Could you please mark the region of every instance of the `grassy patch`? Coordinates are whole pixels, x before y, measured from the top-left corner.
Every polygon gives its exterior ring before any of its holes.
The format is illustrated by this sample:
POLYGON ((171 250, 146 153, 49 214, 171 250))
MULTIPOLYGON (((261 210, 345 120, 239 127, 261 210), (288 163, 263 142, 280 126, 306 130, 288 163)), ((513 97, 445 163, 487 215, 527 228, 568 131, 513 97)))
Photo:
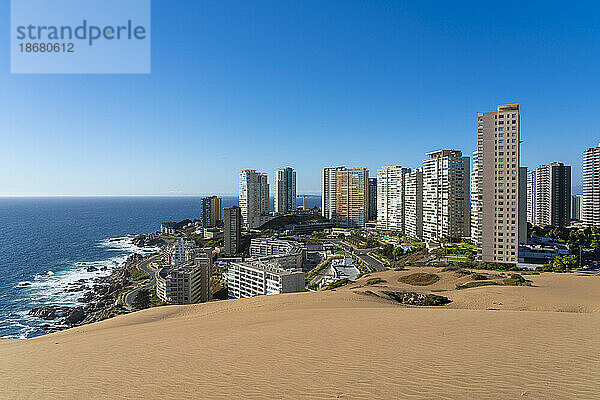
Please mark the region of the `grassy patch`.
POLYGON ((528 281, 520 275, 518 274, 511 274, 509 278, 504 279, 503 283, 507 286, 526 286, 530 285, 530 282, 528 281))
POLYGON ((359 270, 359 276, 363 276, 372 272, 376 272, 375 268, 374 268, 360 260, 359 261, 358 259, 353 262, 353 266, 359 270))
POLYGON ((305 279, 305 284, 308 285, 311 281, 313 279, 321 272, 330 265, 331 265, 332 261, 336 259, 341 259, 344 257, 334 256, 322 261, 310 271, 306 274, 305 279))
POLYGON ((409 284, 415 286, 427 286, 435 283, 439 281, 439 276, 435 274, 421 273, 414 273, 409 275, 398 278, 398 281, 402 283, 409 284))
POLYGON ((366 285, 373 285, 381 283, 386 283, 386 281, 385 280, 378 277, 374 278, 372 278, 367 280, 366 283, 366 285))
POLYGON ((354 291, 354 293, 362 295, 364 295, 376 297, 381 297, 376 293, 370 290, 365 290, 367 291, 354 291))
POLYGON ((487 280, 489 279, 487 275, 479 273, 473 273, 470 278, 476 281, 487 280))
POLYGON ((451 300, 443 296, 436 295, 432 294, 424 294, 413 292, 400 292, 384 291, 383 293, 391 299, 403 304, 421 306, 441 306, 447 304, 451 302, 451 300))
POLYGON ((404 243, 405 246, 410 247, 425 247, 426 245, 426 243, 424 242, 413 241, 413 242, 404 243))
POLYGON ((331 284, 325 287, 325 290, 332 290, 341 287, 350 283, 350 280, 348 278, 344 278, 331 283, 331 284))
POLYGON ((131 270, 130 269, 129 275, 129 279, 134 282, 145 280, 151 278, 151 275, 142 270, 135 268, 137 269, 131 270))
POLYGON ((476 281, 472 282, 469 282, 465 284, 461 285, 457 285, 456 288, 458 290, 466 289, 474 287, 488 286, 495 285, 499 285, 499 283, 491 281, 476 281))
POLYGON ((518 274, 511 274, 509 278, 504 279, 502 284, 500 283, 488 280, 482 280, 470 282, 462 285, 457 285, 456 288, 458 290, 466 289, 474 287, 487 286, 529 286, 532 284, 527 280, 518 274))

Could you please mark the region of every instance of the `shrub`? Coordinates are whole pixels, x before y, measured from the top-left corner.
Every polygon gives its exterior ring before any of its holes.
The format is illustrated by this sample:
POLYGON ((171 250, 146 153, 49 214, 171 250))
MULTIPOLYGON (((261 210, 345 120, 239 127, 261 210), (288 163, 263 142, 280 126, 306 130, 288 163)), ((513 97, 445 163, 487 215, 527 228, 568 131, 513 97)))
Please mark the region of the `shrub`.
POLYGON ((387 295, 391 299, 403 304, 421 306, 439 306, 447 304, 451 302, 451 300, 443 296, 436 295, 432 294, 424 294, 413 292, 400 292, 384 291, 383 293, 387 295))
POLYGON ((519 274, 510 274, 510 278, 508 278, 504 279, 504 285, 513 286, 524 286, 529 284, 529 282, 519 274))
POLYGON ((151 278, 151 275, 142 270, 136 268, 133 270, 127 270, 127 273, 131 281, 135 281, 133 282, 149 279, 151 278))
POLYGON ((143 289, 139 290, 132 304, 133 308, 141 310, 150 307, 151 303, 151 294, 150 290, 146 289, 143 289))
POLYGON ((482 263, 478 265, 474 265, 472 268, 489 270, 510 271, 517 271, 522 270, 513 264, 493 263, 482 263))
POLYGON ((476 281, 487 280, 488 278, 489 277, 484 274, 478 273, 473 273, 470 278, 476 281))
POLYGON ((435 274, 421 273, 414 273, 409 275, 400 277, 398 280, 399 282, 416 286, 425 286, 433 284, 439 281, 439 276, 435 274))
POLYGON ((381 297, 376 293, 372 291, 368 290, 364 291, 354 291, 354 293, 362 295, 365 295, 377 297, 381 297))
POLYGON ((488 286, 493 285, 500 285, 496 282, 490 281, 476 281, 472 282, 469 282, 465 284, 461 285, 456 285, 456 289, 459 290, 466 289, 474 287, 488 286))
POLYGON ((372 278, 367 280, 366 285, 374 285, 380 283, 386 283, 386 281, 385 280, 378 277, 374 278, 372 278))
POLYGON ((351 282, 350 281, 348 278, 344 278, 331 283, 331 284, 325 287, 325 290, 330 290, 341 287, 351 282))

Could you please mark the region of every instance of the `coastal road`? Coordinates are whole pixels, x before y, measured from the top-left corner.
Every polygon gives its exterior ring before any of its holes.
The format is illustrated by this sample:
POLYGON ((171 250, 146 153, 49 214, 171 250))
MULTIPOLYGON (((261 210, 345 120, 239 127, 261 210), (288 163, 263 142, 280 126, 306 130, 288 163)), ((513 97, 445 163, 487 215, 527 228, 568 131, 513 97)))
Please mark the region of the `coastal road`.
POLYGON ((160 258, 160 256, 155 256, 141 262, 137 267, 152 276, 152 278, 149 283, 136 288, 127 293, 124 297, 124 303, 127 308, 132 308, 132 304, 136 297, 138 292, 143 289, 148 289, 153 287, 156 283, 156 278, 155 271, 149 267, 150 263, 160 258))
POLYGON ((340 240, 333 240, 331 241, 343 248, 345 250, 354 255, 367 264, 372 267, 377 271, 383 271, 387 269, 380 261, 373 257, 369 253, 373 250, 369 249, 355 249, 351 246, 345 243, 340 240))
POLYGON ((386 268, 379 260, 369 254, 372 250, 367 249, 365 250, 354 250, 354 254, 360 259, 364 262, 372 267, 377 271, 382 271, 386 270, 386 268))

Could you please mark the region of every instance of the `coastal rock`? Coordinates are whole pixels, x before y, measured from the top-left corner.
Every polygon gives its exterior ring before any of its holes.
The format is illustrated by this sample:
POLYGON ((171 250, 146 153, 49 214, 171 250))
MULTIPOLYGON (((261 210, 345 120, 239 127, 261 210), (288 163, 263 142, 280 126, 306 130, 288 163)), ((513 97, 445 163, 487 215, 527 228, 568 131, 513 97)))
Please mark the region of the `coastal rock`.
POLYGON ((87 303, 92 302, 95 298, 96 297, 94 293, 90 291, 91 292, 86 292, 83 296, 77 299, 77 301, 83 303, 87 303))
POLYGON ((153 234, 149 235, 140 234, 131 240, 133 244, 139 247, 163 247, 167 245, 166 241, 158 237, 153 234))
POLYGON ((55 310, 55 306, 41 306, 43 307, 38 307, 30 310, 27 315, 29 315, 46 320, 52 320, 56 318, 55 310))
POLYGON ((143 260, 144 257, 141 255, 136 253, 131 255, 126 259, 124 266, 124 269, 127 269, 129 267, 134 265, 143 260))
POLYGON ((93 266, 90 266, 86 268, 86 271, 89 272, 94 272, 98 271, 98 268, 93 266))
MULTIPOLYGON (((56 306, 49 305, 35 308, 29 311, 29 315, 50 321, 55 320, 54 324, 44 324, 43 329, 48 332, 52 332, 76 326, 99 321, 129 312, 125 307, 114 306, 117 299, 129 283, 126 277, 127 270, 144 259, 143 255, 131 254, 122 265, 117 265, 111 269, 110 275, 77 280, 68 284, 65 292, 72 293, 83 292, 77 301, 84 304, 78 307, 56 306)), ((97 267, 91 266, 85 269, 92 272, 97 271, 97 267)))
POLYGON ((63 321, 64 324, 69 326, 73 326, 84 320, 85 316, 85 313, 82 307, 76 307, 71 310, 63 321))
POLYGON ((44 324, 39 327, 48 333, 58 332, 59 331, 64 329, 65 328, 58 325, 44 324))
POLYGON ((101 296, 107 294, 109 290, 109 287, 105 285, 94 285, 93 288, 94 293, 101 296))
POLYGON ((29 315, 46 320, 53 320, 57 318, 70 311, 70 307, 62 306, 58 306, 48 305, 34 308, 29 311, 28 314, 29 315))

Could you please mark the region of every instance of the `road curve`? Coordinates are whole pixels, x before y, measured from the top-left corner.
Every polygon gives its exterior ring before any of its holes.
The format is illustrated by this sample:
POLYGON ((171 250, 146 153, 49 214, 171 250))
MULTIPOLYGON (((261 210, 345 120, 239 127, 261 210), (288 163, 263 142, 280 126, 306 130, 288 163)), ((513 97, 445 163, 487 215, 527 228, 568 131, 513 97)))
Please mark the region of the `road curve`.
POLYGON ((149 264, 159 258, 161 256, 155 256, 141 262, 137 267, 152 276, 152 278, 149 283, 136 288, 128 292, 124 297, 124 303, 127 308, 132 308, 132 304, 136 297, 138 292, 143 289, 148 289, 152 287, 156 284, 156 278, 155 271, 149 268, 149 264))

